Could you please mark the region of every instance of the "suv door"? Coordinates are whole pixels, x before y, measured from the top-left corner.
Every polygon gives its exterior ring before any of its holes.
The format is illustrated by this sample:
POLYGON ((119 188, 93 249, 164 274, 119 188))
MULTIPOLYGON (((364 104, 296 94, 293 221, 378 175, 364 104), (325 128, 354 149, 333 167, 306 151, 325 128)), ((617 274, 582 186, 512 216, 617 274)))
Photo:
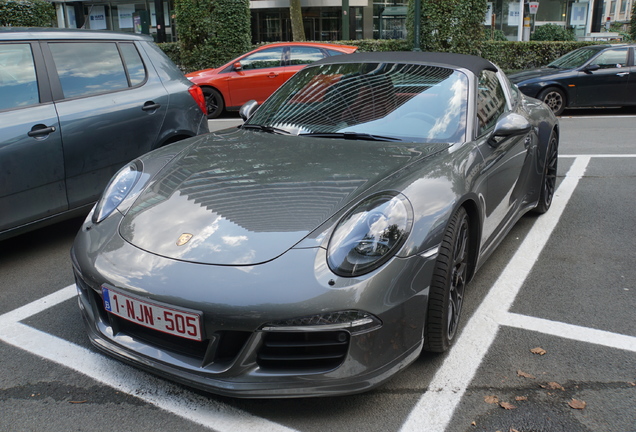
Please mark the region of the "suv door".
POLYGON ((139 50, 134 42, 98 41, 50 41, 43 44, 43 53, 48 62, 53 94, 58 112, 64 147, 67 192, 69 207, 74 208, 97 201, 105 184, 119 168, 132 159, 152 149, 157 141, 168 106, 168 94, 143 50, 139 50))
POLYGON ((0 138, 0 232, 44 218, 54 215, 67 209, 65 182, 64 155, 58 119, 54 105, 51 100, 50 89, 39 44, 30 42, 9 42, 0 44, 0 123, 2 127, 2 134, 0 138))

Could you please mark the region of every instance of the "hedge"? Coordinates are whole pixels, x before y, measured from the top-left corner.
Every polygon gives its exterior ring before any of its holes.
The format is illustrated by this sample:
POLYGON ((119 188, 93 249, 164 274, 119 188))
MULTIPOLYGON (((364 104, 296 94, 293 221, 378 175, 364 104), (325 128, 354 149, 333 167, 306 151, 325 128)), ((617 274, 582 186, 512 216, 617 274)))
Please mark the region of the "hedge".
POLYGON ((0 26, 31 27, 51 27, 55 19, 55 11, 54 7, 51 3, 44 0, 0 0, 0 26))
MULTIPOLYGON (((481 49, 481 56, 493 62, 506 71, 529 69, 546 65, 557 58, 575 49, 586 46, 599 44, 599 42, 579 41, 547 42, 483 41, 481 49)), ((410 51, 412 43, 406 40, 351 40, 334 42, 341 44, 358 46, 358 51, 365 52, 410 51)), ((172 60, 184 70, 181 59, 180 50, 177 43, 165 43, 159 45, 172 60)), ((232 58, 229 58, 222 62, 208 62, 205 67, 218 67, 232 58)))

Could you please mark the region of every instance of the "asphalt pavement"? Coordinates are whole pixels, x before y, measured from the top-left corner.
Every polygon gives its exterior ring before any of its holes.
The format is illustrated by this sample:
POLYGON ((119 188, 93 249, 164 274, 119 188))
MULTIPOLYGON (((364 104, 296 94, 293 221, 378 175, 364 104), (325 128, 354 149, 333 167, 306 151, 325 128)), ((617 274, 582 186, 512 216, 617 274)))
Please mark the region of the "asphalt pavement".
MULTIPOLYGON (((200 431, 371 431, 636 432, 636 241, 636 145, 634 141, 635 110, 569 110, 562 115, 558 189, 553 206, 545 216, 524 216, 472 281, 467 292, 461 333, 450 352, 440 355, 427 354, 378 389, 360 395, 314 399, 270 400, 239 400, 211 395, 183 387, 117 362, 95 351, 87 340, 75 298, 69 250, 81 220, 72 220, 0 242, 0 431, 66 431, 177 430, 200 431)), ((210 121, 212 131, 240 124, 236 114, 210 121)))

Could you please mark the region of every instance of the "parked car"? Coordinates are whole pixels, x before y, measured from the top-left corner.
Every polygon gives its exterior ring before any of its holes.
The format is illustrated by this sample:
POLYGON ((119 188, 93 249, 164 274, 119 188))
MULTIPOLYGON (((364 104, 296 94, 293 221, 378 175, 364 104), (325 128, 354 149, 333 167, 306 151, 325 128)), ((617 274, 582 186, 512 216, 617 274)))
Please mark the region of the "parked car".
POLYGON ((206 98, 209 119, 217 118, 225 110, 236 111, 247 101, 253 99, 261 103, 294 74, 310 63, 329 56, 352 53, 356 51, 358 47, 345 45, 304 42, 290 42, 288 43, 274 43, 262 46, 239 57, 218 68, 207 69, 186 74, 191 81, 201 86, 206 98))
POLYGON ((582 47, 563 56, 544 67, 512 74, 508 77, 524 94, 544 101, 559 116, 565 108, 580 107, 607 107, 636 105, 636 67, 634 61, 635 44, 605 45, 582 47))
POLYGON ((466 284, 524 213, 548 211, 556 185, 559 131, 557 119, 546 105, 519 92, 494 64, 477 57, 454 54, 402 52, 354 54, 323 59, 297 73, 254 112, 255 101, 241 109, 246 121, 240 128, 193 138, 142 156, 118 172, 77 235, 71 254, 81 307, 91 343, 108 354, 171 379, 215 393, 238 397, 291 397, 357 393, 379 385, 426 351, 443 352, 457 338, 466 284))
POLYGON ((203 95, 200 89, 188 81, 179 70, 148 37, 108 32, 54 29, 21 29, 4 27, 0 32, 0 240, 66 218, 88 213, 113 174, 129 161, 153 149, 208 131, 203 95))

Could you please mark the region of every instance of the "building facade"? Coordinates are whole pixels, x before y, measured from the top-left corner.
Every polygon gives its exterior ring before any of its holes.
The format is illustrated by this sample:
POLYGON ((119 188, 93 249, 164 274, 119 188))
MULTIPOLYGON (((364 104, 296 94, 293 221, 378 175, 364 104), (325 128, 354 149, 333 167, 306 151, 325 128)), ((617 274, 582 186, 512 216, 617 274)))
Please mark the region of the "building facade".
MULTIPOLYGON (((560 25, 574 30, 577 37, 584 39, 593 34, 605 31, 608 23, 629 23, 633 0, 541 0, 537 2, 525 0, 487 0, 488 10, 484 19, 485 30, 502 34, 509 40, 528 40, 532 28, 549 23, 560 25)), ((304 27, 307 40, 325 41, 367 39, 408 39, 406 28, 406 12, 409 0, 301 0, 304 27), (349 20, 349 34, 342 35, 342 19, 349 20)), ((83 28, 129 32, 147 32, 157 35, 157 4, 163 9, 160 14, 163 18, 166 41, 176 40, 172 0, 87 0, 83 1, 53 0, 57 13, 58 27, 73 28, 83 28)), ((254 43, 291 40, 291 23, 289 15, 289 0, 250 0, 252 19, 252 38, 254 43)))

